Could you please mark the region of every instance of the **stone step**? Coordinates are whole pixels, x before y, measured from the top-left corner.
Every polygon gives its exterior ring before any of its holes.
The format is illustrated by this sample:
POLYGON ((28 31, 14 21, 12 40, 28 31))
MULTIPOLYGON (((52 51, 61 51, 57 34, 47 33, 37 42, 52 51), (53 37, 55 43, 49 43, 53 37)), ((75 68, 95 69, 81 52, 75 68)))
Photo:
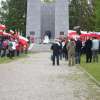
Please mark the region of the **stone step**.
POLYGON ((31 50, 31 52, 49 52, 51 47, 51 44, 33 44, 33 46, 31 50))

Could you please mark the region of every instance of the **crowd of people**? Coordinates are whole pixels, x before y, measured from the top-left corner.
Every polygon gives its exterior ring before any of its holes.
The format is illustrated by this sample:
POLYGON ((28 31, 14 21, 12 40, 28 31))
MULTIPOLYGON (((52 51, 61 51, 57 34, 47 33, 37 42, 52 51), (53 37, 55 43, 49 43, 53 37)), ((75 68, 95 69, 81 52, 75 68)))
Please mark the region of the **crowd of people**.
POLYGON ((22 53, 24 52, 27 53, 28 44, 26 45, 24 45, 20 42, 22 41, 20 41, 16 38, 14 38, 9 36, 3 37, 5 36, 0 36, 0 56, 1 58, 6 57, 12 58, 16 56, 18 56, 22 53))
POLYGON ((21 34, 15 30, 16 31, 10 30, 8 33, 6 32, 7 28, 5 25, 0 24, 0 58, 7 57, 12 58, 16 56, 18 56, 22 53, 24 52, 27 53, 28 46, 29 42, 28 44, 28 39, 23 37, 24 36, 19 35, 21 34))
POLYGON ((65 58, 65 60, 68 60, 68 65, 70 66, 74 66, 76 64, 80 64, 81 62, 81 55, 84 54, 86 55, 86 63, 97 62, 98 62, 98 58, 100 57, 98 57, 100 49, 100 41, 95 37, 90 38, 88 37, 89 38, 85 41, 83 41, 79 38, 75 39, 72 39, 74 38, 61 40, 59 39, 55 39, 54 43, 52 44, 51 49, 53 52, 52 56, 51 54, 52 63, 54 66, 56 62, 59 67, 59 61, 63 59, 61 58, 65 58))

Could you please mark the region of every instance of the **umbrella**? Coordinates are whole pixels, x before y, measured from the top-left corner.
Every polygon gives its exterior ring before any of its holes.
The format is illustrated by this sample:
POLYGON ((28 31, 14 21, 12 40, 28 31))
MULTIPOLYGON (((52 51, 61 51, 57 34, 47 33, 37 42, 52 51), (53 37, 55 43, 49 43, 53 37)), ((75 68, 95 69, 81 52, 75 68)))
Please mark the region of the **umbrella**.
POLYGON ((82 33, 80 36, 80 39, 84 40, 83 41, 88 39, 89 36, 90 38, 90 34, 84 33, 86 34, 82 33))
POLYGON ((27 45, 28 39, 20 35, 19 36, 19 42, 23 45, 27 45))
POLYGON ((68 39, 74 38, 73 39, 79 38, 79 36, 76 31, 70 30, 68 32, 67 38, 68 36, 68 39))
POLYGON ((76 35, 78 33, 76 31, 70 30, 68 31, 68 35, 76 35))
POLYGON ((5 30, 6 28, 6 26, 4 25, 0 25, 0 30, 5 30))
POLYGON ((3 32, 0 32, 0 35, 3 35, 3 32))
POLYGON ((20 35, 19 34, 19 39, 20 39, 27 42, 30 41, 28 39, 20 35))
POLYGON ((19 43, 21 43, 23 45, 27 45, 27 42, 25 40, 21 39, 19 39, 19 43))
POLYGON ((91 36, 89 37, 97 37, 98 39, 99 36, 97 34, 93 33, 89 35, 91 36))
POLYGON ((13 35, 14 33, 14 31, 10 30, 9 34, 13 35))
POLYGON ((11 36, 11 34, 5 32, 4 31, 2 35, 5 36, 11 36))
POLYGON ((80 37, 85 37, 90 36, 90 34, 81 34, 80 37))

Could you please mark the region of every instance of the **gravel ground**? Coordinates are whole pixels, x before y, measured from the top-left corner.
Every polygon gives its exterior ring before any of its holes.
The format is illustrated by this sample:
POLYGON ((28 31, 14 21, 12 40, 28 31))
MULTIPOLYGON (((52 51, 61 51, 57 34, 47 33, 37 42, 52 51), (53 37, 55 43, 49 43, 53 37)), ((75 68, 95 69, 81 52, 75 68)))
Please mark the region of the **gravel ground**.
POLYGON ((27 58, 23 58, 19 60, 6 64, 1 64, 0 67, 0 100, 100 100, 100 87, 97 86, 82 70, 75 66, 71 67, 68 66, 67 62, 63 60, 63 61, 60 62, 60 66, 52 66, 50 59, 50 53, 48 52, 43 52, 45 53, 40 53, 32 54, 28 57, 27 58))

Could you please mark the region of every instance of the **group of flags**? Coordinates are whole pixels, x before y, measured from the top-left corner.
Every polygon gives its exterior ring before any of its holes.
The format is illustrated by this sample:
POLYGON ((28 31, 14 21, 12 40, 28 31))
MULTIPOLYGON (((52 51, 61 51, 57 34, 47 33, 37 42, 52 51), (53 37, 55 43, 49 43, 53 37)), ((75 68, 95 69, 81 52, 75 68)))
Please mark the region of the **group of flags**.
POLYGON ((100 35, 98 31, 98 33, 96 32, 91 32, 81 31, 81 32, 80 36, 76 31, 70 30, 68 32, 67 38, 69 39, 73 38, 74 39, 81 38, 79 39, 85 40, 90 37, 90 38, 95 37, 98 39, 100 39, 100 35))

